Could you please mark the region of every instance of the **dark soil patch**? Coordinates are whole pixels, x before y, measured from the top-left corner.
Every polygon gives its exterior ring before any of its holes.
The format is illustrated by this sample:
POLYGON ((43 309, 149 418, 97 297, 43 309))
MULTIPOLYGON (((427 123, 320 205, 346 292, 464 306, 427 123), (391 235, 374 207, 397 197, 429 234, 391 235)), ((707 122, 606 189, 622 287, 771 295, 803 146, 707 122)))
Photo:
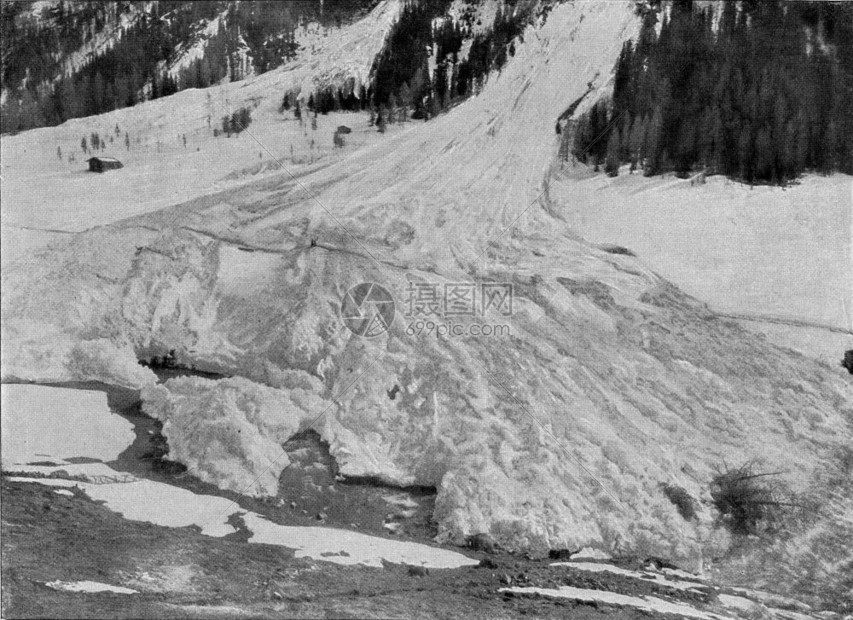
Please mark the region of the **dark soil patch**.
POLYGON ((602 610, 568 601, 554 601, 538 597, 500 595, 501 574, 526 574, 531 584, 552 571, 546 564, 501 559, 496 570, 473 568, 410 573, 409 566, 388 565, 383 568, 349 567, 294 558, 291 551, 270 545, 248 544, 234 539, 205 537, 192 528, 168 528, 126 520, 77 492, 73 498, 55 494, 53 489, 35 484, 10 482, 5 476, 0 481, 3 498, 2 547, 2 615, 9 618, 170 618, 182 617, 335 618, 369 617, 390 618, 556 618, 636 620, 650 616, 631 610, 602 610), (134 595, 72 593, 53 590, 43 584, 55 580, 91 580, 140 590, 134 595))

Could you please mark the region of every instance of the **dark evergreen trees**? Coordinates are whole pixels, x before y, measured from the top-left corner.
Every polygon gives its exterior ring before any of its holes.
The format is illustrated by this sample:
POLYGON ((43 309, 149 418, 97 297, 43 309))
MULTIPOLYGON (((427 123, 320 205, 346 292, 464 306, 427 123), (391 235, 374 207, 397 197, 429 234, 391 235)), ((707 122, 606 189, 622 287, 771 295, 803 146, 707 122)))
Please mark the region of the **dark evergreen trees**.
POLYGON ((196 2, 185 0, 162 0, 157 3, 96 2, 59 3, 35 13, 28 2, 0 2, 0 32, 4 45, 2 83, 8 95, 2 106, 3 132, 12 132, 40 126, 58 124, 70 118, 99 114, 134 104, 145 99, 163 97, 188 88, 205 88, 226 78, 242 79, 246 68, 241 46, 246 43, 256 72, 263 72, 278 66, 296 52, 295 32, 302 20, 318 21, 322 26, 339 26, 364 14, 373 4, 372 0, 325 0, 326 8, 320 0, 260 1, 240 3, 227 0, 196 2), (169 72, 162 70, 177 61, 177 54, 198 37, 209 23, 224 16, 216 32, 208 37, 203 56, 169 72), (105 44, 69 73, 63 61, 97 36, 109 36, 111 28, 122 34, 105 44))
POLYGON ((682 176, 700 170, 723 174, 748 182, 784 183, 807 169, 823 173, 837 170, 853 174, 853 5, 838 3, 791 3, 769 0, 764 2, 724 3, 716 31, 709 11, 694 8, 691 2, 676 2, 656 35, 656 12, 647 12, 637 44, 625 43, 616 65, 612 100, 598 103, 580 118, 575 133, 573 155, 596 166, 605 158, 608 173, 618 170, 615 159, 647 174, 673 171, 682 176))

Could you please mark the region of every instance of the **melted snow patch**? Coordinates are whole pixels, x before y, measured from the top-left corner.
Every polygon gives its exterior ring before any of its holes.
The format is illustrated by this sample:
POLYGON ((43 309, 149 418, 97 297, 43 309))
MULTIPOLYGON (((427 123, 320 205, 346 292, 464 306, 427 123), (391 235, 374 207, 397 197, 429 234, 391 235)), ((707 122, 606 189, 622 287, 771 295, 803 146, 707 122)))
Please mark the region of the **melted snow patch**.
MULTIPOLYGON (((58 478, 43 478, 9 477, 12 482, 28 482, 61 487, 77 487, 84 491, 91 499, 104 502, 106 507, 130 520, 147 522, 166 527, 177 527, 198 526, 204 535, 220 537, 233 533, 236 529, 227 524, 227 519, 234 513, 242 512, 238 505, 222 497, 196 494, 181 488, 153 481, 138 479, 122 472, 112 472, 118 477, 123 477, 124 482, 109 481, 103 482, 83 482, 58 478)), ((103 476, 99 472, 93 476, 103 476)), ((65 468, 53 468, 58 471, 65 468)), ((94 479, 107 480, 102 477, 94 479)))
POLYGON ((566 586, 555 589, 532 587, 521 587, 501 588, 499 592, 511 592, 519 594, 535 594, 552 598, 564 598, 587 603, 600 603, 626 607, 632 607, 642 611, 675 614, 702 620, 719 620, 726 617, 699 610, 689 605, 671 602, 651 596, 637 597, 599 590, 584 589, 566 586))
POLYGON ((387 503, 407 509, 415 509, 420 505, 407 494, 403 493, 397 493, 399 494, 384 495, 383 498, 387 503))
POLYGON ((607 564, 587 562, 555 562, 550 566, 564 566, 580 570, 591 572, 607 572, 642 580, 675 590, 692 590, 696 589, 707 588, 704 584, 693 581, 673 581, 662 576, 647 572, 630 570, 607 564))
POLYGON ((215 537, 221 537, 237 531, 225 522, 230 515, 241 511, 238 505, 227 499, 209 495, 198 495, 187 490, 165 484, 147 480, 139 480, 128 484, 84 485, 84 490, 92 499, 104 501, 107 507, 130 520, 145 521, 168 527, 183 527, 195 525, 201 528, 203 534, 215 537))
POLYGON ((18 384, 3 384, 0 388, 3 413, 2 417, 3 469, 34 461, 59 460, 74 457, 83 457, 107 461, 115 459, 134 440, 133 425, 109 410, 105 393, 65 388, 18 384))
POLYGON ((53 589, 71 592, 92 593, 101 593, 106 592, 120 594, 135 594, 139 591, 128 588, 92 581, 51 581, 44 584, 53 589))
POLYGON ((86 463, 84 464, 38 465, 22 465, 13 467, 14 473, 36 474, 44 476, 49 476, 53 479, 71 479, 98 484, 122 483, 135 481, 136 477, 131 474, 117 471, 102 463, 86 463))
POLYGON ((660 571, 670 577, 678 577, 683 579, 692 580, 696 580, 701 579, 698 575, 679 569, 664 568, 660 571))
POLYGON ((348 565, 360 564, 380 568, 384 562, 418 565, 430 568, 456 568, 478 564, 478 561, 456 552, 416 543, 390 540, 340 529, 317 527, 298 527, 277 525, 254 513, 247 513, 243 518, 252 535, 248 542, 279 545, 296 550, 296 557, 304 557, 348 565))
POLYGON ((383 562, 420 565, 430 568, 455 568, 477 564, 478 561, 456 552, 411 542, 395 541, 340 529, 318 527, 284 526, 273 523, 255 513, 246 513, 232 501, 217 496, 199 495, 180 488, 152 481, 133 478, 131 482, 101 484, 56 478, 9 477, 12 482, 27 482, 59 487, 80 487, 91 499, 105 502, 106 507, 130 520, 150 522, 164 527, 182 527, 197 525, 208 536, 220 537, 237 531, 226 521, 232 514, 241 514, 246 525, 252 534, 249 542, 279 545, 294 549, 297 557, 304 557, 341 564, 382 567, 383 562))
POLYGON ((811 610, 810 606, 795 599, 781 595, 744 587, 735 587, 730 589, 739 594, 757 601, 769 607, 781 607, 795 609, 803 612, 807 612, 811 610))
POLYGON ((601 550, 590 547, 585 547, 571 556, 573 560, 611 560, 611 555, 601 550))
POLYGON ((751 613, 758 612, 762 609, 762 605, 745 597, 722 594, 719 594, 717 599, 720 604, 727 608, 728 608, 751 613))

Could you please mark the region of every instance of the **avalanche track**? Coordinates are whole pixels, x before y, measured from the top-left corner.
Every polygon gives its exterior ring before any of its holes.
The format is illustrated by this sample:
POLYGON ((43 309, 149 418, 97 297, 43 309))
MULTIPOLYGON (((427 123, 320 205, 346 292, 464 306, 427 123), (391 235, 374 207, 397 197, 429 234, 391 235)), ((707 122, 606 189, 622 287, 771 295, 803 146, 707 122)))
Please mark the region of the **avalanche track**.
POLYGON ((399 485, 430 485, 439 489, 435 513, 440 540, 460 543, 470 534, 487 533, 507 549, 533 551, 589 545, 697 560, 713 550, 712 511, 702 504, 698 520, 686 522, 659 489, 662 483, 676 484, 706 503, 715 467, 758 459, 794 490, 807 488, 838 447, 853 443, 853 399, 844 378, 826 366, 771 345, 655 275, 635 257, 607 253, 584 242, 543 205, 556 147, 554 120, 590 88, 605 88, 623 41, 636 34, 639 24, 631 2, 577 1, 556 5, 544 25, 531 26, 504 71, 490 77, 481 94, 443 115, 300 178, 298 185, 287 172, 54 242, 35 256, 4 271, 4 377, 45 381, 88 379, 141 387, 146 410, 162 420, 173 457, 186 463, 191 472, 222 487, 259 494, 276 493, 278 476, 287 463, 279 444, 309 425, 324 437, 344 476, 369 476, 399 485), (468 283, 512 283, 513 314, 486 319, 508 325, 512 335, 460 338, 409 335, 403 315, 409 285, 468 283), (340 322, 343 293, 360 282, 376 282, 393 294, 399 315, 387 332, 373 339, 355 337, 340 322), (216 381, 182 377, 158 386, 150 372, 136 364, 137 354, 171 350, 200 368, 217 369, 238 377, 216 381), (341 252, 310 247, 310 239, 341 252))

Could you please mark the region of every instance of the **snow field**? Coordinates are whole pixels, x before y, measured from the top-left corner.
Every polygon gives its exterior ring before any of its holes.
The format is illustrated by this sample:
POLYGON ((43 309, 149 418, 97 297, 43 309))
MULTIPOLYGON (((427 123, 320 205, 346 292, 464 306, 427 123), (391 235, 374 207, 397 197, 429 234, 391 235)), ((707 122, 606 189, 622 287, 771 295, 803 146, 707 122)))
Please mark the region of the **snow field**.
POLYGON ((69 457, 83 457, 105 461, 113 460, 133 441, 134 435, 131 424, 109 410, 105 393, 100 392, 17 384, 1 384, 0 391, 3 413, 1 418, 3 445, 3 469, 40 461, 64 462, 69 457))

